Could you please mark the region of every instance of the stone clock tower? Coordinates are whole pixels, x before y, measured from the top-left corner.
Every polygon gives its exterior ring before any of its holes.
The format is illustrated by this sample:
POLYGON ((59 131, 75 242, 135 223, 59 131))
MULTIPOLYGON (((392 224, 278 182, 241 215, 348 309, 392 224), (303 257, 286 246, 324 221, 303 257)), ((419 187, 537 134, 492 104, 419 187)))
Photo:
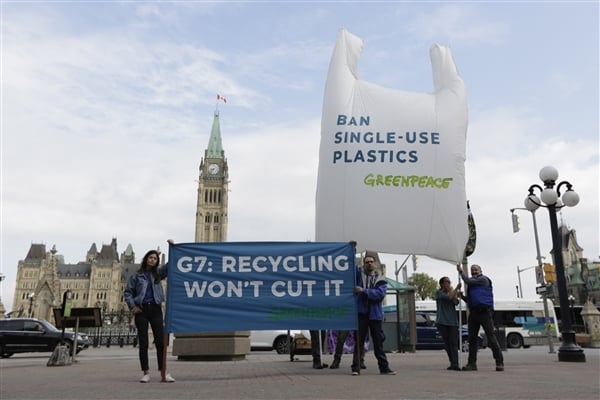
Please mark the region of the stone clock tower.
POLYGON ((203 158, 200 163, 198 185, 195 232, 195 242, 223 242, 227 240, 228 211, 228 167, 222 146, 219 117, 219 112, 215 111, 209 142, 203 158))
MULTIPOLYGON (((228 215, 228 185, 229 181, 227 161, 222 146, 218 108, 215 112, 208 146, 200 163, 198 184, 195 235, 195 242, 223 242, 227 241, 228 215)), ((174 337, 172 354, 182 360, 217 361, 225 361, 242 360, 250 351, 249 331, 229 331, 227 332, 201 332, 179 333, 174 337)))

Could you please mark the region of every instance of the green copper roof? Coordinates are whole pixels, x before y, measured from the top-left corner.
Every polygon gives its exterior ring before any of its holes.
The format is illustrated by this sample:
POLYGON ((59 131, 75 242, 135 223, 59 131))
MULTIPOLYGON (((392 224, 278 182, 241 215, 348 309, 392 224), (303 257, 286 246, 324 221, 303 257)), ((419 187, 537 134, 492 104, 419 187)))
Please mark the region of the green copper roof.
POLYGON ((133 252, 133 248, 131 244, 128 244, 124 252, 125 255, 131 255, 135 252, 133 252))
POLYGON ((214 116, 212 128, 208 146, 206 150, 205 158, 223 158, 223 151, 222 147, 220 127, 219 116, 218 111, 215 111, 214 116))
POLYGON ((386 279, 388 287, 388 292, 389 290, 400 291, 414 291, 415 289, 414 287, 387 277, 386 278, 386 279))

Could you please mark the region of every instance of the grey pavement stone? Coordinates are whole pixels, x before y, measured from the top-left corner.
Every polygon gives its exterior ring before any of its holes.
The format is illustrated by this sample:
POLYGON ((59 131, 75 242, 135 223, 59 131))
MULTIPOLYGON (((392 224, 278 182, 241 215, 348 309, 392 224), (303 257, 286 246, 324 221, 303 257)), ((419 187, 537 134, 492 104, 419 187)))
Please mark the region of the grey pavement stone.
MULTIPOLYGON (((152 382, 145 384, 137 382, 141 376, 136 347, 90 348, 80 353, 72 365, 46 367, 50 354, 22 354, 0 360, 0 400, 21 399, 231 399, 487 399, 559 399, 598 400, 600 396, 600 349, 585 349, 587 363, 559 363, 557 354, 549 354, 546 346, 505 351, 505 372, 496 372, 491 350, 483 349, 478 356, 478 371, 468 372, 448 371, 445 351, 419 351, 415 353, 388 353, 389 364, 398 374, 394 376, 379 375, 375 358, 370 351, 366 356, 367 369, 358 376, 350 376, 351 354, 344 355, 340 369, 314 370, 310 355, 299 355, 293 363, 287 355, 278 355, 274 352, 253 352, 242 361, 220 362, 179 361, 169 353, 168 370, 176 379, 176 383, 161 383, 159 371, 151 371, 152 382)), ((151 352, 151 367, 156 365, 155 353, 151 352)), ((330 363, 333 355, 324 355, 324 361, 330 363)), ((466 353, 462 353, 462 362, 466 364, 466 353)))

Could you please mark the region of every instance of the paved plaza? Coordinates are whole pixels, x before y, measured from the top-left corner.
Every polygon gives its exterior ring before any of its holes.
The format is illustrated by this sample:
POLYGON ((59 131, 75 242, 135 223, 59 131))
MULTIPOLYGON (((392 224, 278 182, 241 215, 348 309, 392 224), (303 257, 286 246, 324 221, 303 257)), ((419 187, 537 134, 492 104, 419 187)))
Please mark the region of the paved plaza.
MULTIPOLYGON (((375 358, 371 352, 366 355, 367 369, 359 376, 350 376, 351 355, 344 355, 341 369, 314 370, 310 355, 299 355, 293 363, 287 355, 278 355, 274 352, 252 352, 243 361, 220 362, 179 361, 169 353, 168 368, 177 381, 173 383, 161 383, 159 371, 152 371, 152 382, 145 384, 137 382, 141 376, 136 348, 131 347, 89 348, 78 355, 73 365, 46 367, 50 354, 23 354, 0 360, 0 399, 129 399, 356 399, 487 399, 557 399, 598 400, 600 396, 600 349, 585 349, 587 363, 558 362, 558 354, 549 354, 547 346, 505 351, 505 372, 496 372, 490 349, 482 350, 479 355, 478 372, 447 371, 447 355, 442 351, 419 351, 415 353, 389 353, 390 366, 399 373, 394 376, 382 376, 378 374, 375 358)), ((156 366, 155 353, 151 353, 151 365, 156 366)), ((331 362, 332 355, 324 355, 325 362, 331 362)), ((462 353, 462 362, 466 363, 466 353, 462 353)))

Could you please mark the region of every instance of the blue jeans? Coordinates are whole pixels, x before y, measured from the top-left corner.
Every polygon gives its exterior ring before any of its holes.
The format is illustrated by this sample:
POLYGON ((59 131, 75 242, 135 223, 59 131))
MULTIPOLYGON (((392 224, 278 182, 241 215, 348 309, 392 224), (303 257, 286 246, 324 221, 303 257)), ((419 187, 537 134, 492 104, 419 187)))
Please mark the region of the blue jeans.
POLYGON ((139 358, 142 371, 149 371, 148 350, 149 346, 148 330, 149 324, 152 330, 154 338, 154 343, 157 351, 158 371, 162 370, 163 364, 163 333, 164 329, 163 324, 163 318, 162 309, 160 304, 144 304, 142 307, 142 312, 135 314, 135 324, 137 329, 139 350, 139 358))
POLYGON ((364 346, 367 334, 369 332, 375 356, 378 362, 378 365, 380 372, 389 370, 389 364, 383 348, 383 342, 385 338, 383 332, 381 320, 370 320, 366 314, 358 314, 358 323, 359 327, 358 331, 359 351, 354 351, 352 367, 352 371, 358 372, 360 368, 359 360, 364 360, 364 346))
POLYGON ((450 366, 458 368, 459 354, 459 345, 458 330, 458 326, 454 326, 439 324, 437 324, 437 328, 439 332, 442 337, 444 344, 444 348, 446 351, 450 362, 450 366))

